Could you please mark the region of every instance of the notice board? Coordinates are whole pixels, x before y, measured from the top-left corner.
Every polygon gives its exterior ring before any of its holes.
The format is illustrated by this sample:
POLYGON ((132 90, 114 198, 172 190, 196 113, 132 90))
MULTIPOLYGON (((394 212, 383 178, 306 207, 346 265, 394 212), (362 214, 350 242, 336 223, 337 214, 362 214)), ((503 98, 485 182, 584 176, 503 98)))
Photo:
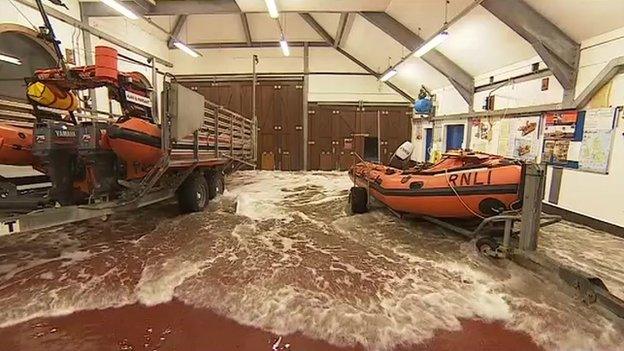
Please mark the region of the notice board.
POLYGON ((578 168, 583 171, 599 173, 605 174, 608 173, 609 163, 615 129, 616 118, 620 109, 618 108, 598 108, 585 111, 585 117, 582 140, 579 151, 578 168))

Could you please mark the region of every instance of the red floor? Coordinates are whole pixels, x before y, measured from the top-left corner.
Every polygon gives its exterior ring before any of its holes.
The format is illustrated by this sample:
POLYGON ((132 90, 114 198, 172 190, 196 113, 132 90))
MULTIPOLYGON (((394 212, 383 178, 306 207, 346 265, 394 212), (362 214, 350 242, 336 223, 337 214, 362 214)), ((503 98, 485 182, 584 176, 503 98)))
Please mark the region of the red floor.
MULTIPOLYGON (((331 351, 363 350, 362 346, 350 347, 337 347, 322 341, 309 338, 299 333, 282 337, 251 327, 244 326, 205 309, 196 309, 176 301, 152 307, 133 305, 115 309, 83 311, 60 317, 31 320, 11 327, 0 329, 0 350, 46 350, 181 350, 185 351, 200 350, 227 351, 231 350, 258 351, 280 351, 291 350, 312 351, 316 350, 331 351)), ((404 345, 394 349, 398 351, 437 350, 485 351, 489 350, 522 351, 541 350, 527 335, 505 329, 500 323, 489 323, 476 320, 462 321, 463 329, 459 331, 440 331, 431 339, 420 345, 404 345)))

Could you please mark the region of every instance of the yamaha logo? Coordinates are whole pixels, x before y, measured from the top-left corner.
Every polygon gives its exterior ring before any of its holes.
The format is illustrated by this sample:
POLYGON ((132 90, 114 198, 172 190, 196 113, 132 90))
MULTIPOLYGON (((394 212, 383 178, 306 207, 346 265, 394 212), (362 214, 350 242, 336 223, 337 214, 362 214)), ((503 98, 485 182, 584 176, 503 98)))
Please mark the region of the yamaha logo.
POLYGON ((76 137, 76 135, 75 131, 71 130, 55 130, 54 132, 57 137, 76 137))

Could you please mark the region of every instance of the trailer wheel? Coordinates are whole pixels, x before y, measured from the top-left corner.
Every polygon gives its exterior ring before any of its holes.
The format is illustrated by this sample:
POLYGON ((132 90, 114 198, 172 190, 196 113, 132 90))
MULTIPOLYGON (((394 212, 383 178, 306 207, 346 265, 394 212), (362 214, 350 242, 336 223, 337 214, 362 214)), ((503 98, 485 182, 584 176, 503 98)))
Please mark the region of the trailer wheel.
POLYGON ((498 249, 500 245, 493 237, 486 236, 479 238, 476 242, 476 247, 479 253, 486 256, 493 257, 498 257, 498 249))
POLYGON ((224 177, 222 173, 218 171, 214 172, 206 173, 206 178, 208 186, 209 195, 209 199, 211 200, 218 196, 224 193, 225 187, 225 182, 224 177))
POLYGON ((179 208, 183 213, 197 212, 202 211, 206 206, 208 202, 208 198, 209 194, 208 187, 206 180, 202 175, 195 174, 188 177, 180 187, 177 194, 179 208))
POLYGON ((351 187, 349 195, 349 200, 351 208, 352 213, 359 214, 368 212, 368 196, 366 188, 362 187, 351 187))

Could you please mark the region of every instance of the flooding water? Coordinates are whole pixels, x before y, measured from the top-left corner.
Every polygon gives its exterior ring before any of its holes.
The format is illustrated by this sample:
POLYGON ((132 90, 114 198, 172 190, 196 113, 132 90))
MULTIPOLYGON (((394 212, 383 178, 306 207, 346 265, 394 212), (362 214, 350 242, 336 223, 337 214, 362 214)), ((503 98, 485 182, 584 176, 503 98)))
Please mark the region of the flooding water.
MULTIPOLYGON (((174 204, 164 204, 136 213, 117 216, 107 222, 94 221, 38 232, 0 238, 0 328, 37 318, 61 315, 83 310, 108 308, 140 303, 149 307, 175 299, 193 307, 206 308, 240 323, 284 335, 297 332, 338 345, 361 345, 372 350, 388 350, 402 344, 417 343, 432 337, 436 330, 459 330, 462 320, 473 319, 502 322, 508 329, 525 332, 544 348, 555 350, 624 350, 624 327, 563 293, 562 286, 505 260, 494 261, 477 255, 473 243, 454 236, 433 225, 399 220, 381 208, 363 215, 349 216, 346 212, 346 196, 351 183, 345 173, 239 172, 228 181, 229 190, 202 213, 180 216, 174 204)), ((624 240, 569 223, 561 223, 543 230, 540 250, 551 257, 600 275, 612 291, 624 296, 624 240)))

